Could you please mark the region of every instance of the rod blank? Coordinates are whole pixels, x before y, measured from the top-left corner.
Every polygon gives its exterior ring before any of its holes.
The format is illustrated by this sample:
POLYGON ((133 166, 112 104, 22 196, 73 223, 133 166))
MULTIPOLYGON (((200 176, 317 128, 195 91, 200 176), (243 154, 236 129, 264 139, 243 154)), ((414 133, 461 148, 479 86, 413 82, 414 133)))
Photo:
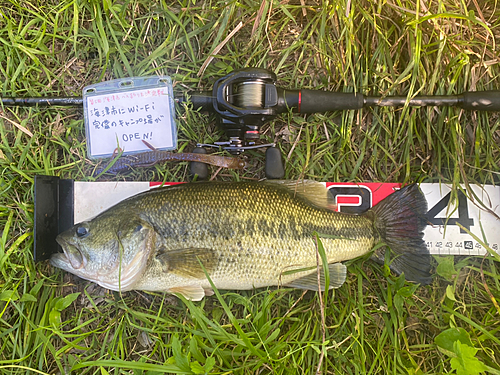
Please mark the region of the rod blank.
POLYGON ((1 102, 4 106, 11 106, 30 107, 39 106, 43 107, 58 106, 83 106, 83 101, 82 97, 42 97, 20 98, 8 98, 0 98, 1 102))
MULTIPOLYGON (((418 96, 414 98, 409 100, 408 105, 413 107, 424 106, 458 106, 461 102, 461 98, 458 96, 418 96)), ((407 101, 407 97, 401 96, 387 97, 383 98, 374 96, 366 96, 364 99, 364 106, 396 107, 400 107, 404 106, 407 101)))

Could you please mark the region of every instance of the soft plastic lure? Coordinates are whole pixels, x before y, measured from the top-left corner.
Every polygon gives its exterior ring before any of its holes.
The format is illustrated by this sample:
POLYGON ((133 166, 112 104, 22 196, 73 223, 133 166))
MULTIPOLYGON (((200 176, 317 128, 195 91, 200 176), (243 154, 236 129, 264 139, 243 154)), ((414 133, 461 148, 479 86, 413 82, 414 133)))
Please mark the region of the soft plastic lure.
POLYGON ((105 172, 114 174, 134 168, 139 167, 147 167, 155 165, 156 163, 170 161, 182 161, 199 162, 212 165, 230 169, 243 169, 248 165, 245 161, 239 158, 214 155, 208 154, 186 153, 175 153, 167 151, 157 150, 123 156, 122 156, 117 159, 97 168, 94 174, 98 175, 105 172))

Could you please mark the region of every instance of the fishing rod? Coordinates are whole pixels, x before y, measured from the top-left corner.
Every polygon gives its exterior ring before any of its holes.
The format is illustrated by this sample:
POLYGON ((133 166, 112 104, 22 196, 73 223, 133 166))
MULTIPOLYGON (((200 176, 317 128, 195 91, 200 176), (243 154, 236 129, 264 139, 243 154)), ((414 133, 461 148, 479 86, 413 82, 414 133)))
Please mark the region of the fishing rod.
MULTIPOLYGON (((284 89, 276 86, 277 77, 275 73, 263 68, 244 68, 233 72, 217 80, 212 90, 191 94, 189 98, 181 95, 175 97, 175 101, 180 104, 190 101, 194 109, 216 113, 220 123, 226 131, 229 138, 239 138, 232 141, 231 153, 240 153, 245 142, 259 138, 260 125, 291 109, 296 112, 306 114, 342 110, 354 110, 366 107, 398 107, 406 105, 411 107, 432 106, 456 106, 466 110, 485 111, 500 111, 500 91, 465 92, 458 95, 418 96, 409 99, 405 96, 366 96, 360 93, 345 93, 305 89, 284 89)), ((55 106, 83 106, 82 97, 46 97, 12 98, 0 98, 3 106, 21 106, 25 107, 36 106, 46 107, 55 106)))
MULTIPOLYGON (((251 148, 270 146, 269 144, 259 146, 260 132, 262 125, 290 109, 299 113, 306 114, 342 110, 354 110, 366 107, 398 107, 407 105, 411 107, 434 106, 456 106, 466 110, 483 111, 500 111, 500 91, 465 92, 458 95, 418 96, 411 98, 404 96, 366 96, 360 93, 346 93, 304 89, 284 89, 276 86, 277 78, 276 74, 266 69, 258 68, 244 68, 233 72, 216 81, 212 90, 192 94, 188 97, 181 95, 176 96, 175 100, 178 104, 191 103, 193 108, 215 113, 218 122, 230 140, 223 142, 217 142, 213 145, 198 145, 220 147, 234 155, 238 155, 251 148)), ((5 106, 83 106, 82 97, 40 97, 38 98, 1 98, 1 103, 5 106)), ((271 147, 271 154, 278 155, 271 147)))
MULTIPOLYGON (((215 112, 219 122, 229 137, 229 142, 224 143, 225 149, 234 154, 238 154, 249 144, 259 139, 261 126, 279 114, 286 112, 291 108, 296 112, 306 114, 342 110, 354 110, 372 106, 389 107, 397 107, 407 105, 412 107, 431 106, 457 106, 467 110, 492 111, 500 111, 500 91, 466 92, 459 95, 419 96, 409 99, 404 96, 381 97, 377 96, 365 96, 359 93, 344 93, 305 89, 299 89, 293 90, 276 87, 277 76, 273 72, 260 68, 245 68, 231 73, 219 79, 214 85, 213 90, 191 95, 189 99, 192 103, 193 107, 215 112)), ((175 100, 180 103, 187 100, 183 97, 179 97, 175 100)))

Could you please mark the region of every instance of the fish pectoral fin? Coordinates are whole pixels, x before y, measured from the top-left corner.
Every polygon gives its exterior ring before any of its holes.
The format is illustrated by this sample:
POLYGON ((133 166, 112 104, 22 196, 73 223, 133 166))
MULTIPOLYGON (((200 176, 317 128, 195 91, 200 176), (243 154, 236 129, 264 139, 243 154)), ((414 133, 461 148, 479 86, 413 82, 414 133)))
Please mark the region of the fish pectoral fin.
MULTIPOLYGON (((328 265, 329 275, 329 285, 328 289, 334 289, 338 288, 344 284, 346 277, 346 266, 341 263, 333 263, 328 265)), ((291 287, 308 290, 318 291, 318 276, 317 272, 313 272, 313 273, 293 281, 286 285, 291 287)), ((325 279, 324 270, 320 267, 320 280, 321 290, 325 291, 325 279)))
POLYGON ((182 286, 170 288, 167 292, 174 294, 179 294, 185 297, 186 299, 194 301, 198 301, 202 300, 205 295, 207 295, 205 289, 199 285, 185 285, 187 286, 182 286))
POLYGON ((162 263, 163 268, 166 272, 176 274, 180 276, 199 279, 201 278, 205 278, 204 268, 209 275, 218 266, 218 258, 212 249, 206 248, 190 248, 171 250, 160 248, 156 256, 157 260, 162 263))

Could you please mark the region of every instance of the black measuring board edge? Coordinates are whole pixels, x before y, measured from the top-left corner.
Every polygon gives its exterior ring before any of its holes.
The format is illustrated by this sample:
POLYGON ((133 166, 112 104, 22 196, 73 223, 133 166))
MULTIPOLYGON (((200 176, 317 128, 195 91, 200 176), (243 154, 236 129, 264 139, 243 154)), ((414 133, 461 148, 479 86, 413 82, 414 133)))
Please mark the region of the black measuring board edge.
POLYGON ((74 222, 74 181, 70 179, 61 179, 56 176, 36 175, 34 187, 34 243, 33 254, 35 262, 47 260, 54 253, 62 251, 56 241, 57 235, 73 226, 74 222))

